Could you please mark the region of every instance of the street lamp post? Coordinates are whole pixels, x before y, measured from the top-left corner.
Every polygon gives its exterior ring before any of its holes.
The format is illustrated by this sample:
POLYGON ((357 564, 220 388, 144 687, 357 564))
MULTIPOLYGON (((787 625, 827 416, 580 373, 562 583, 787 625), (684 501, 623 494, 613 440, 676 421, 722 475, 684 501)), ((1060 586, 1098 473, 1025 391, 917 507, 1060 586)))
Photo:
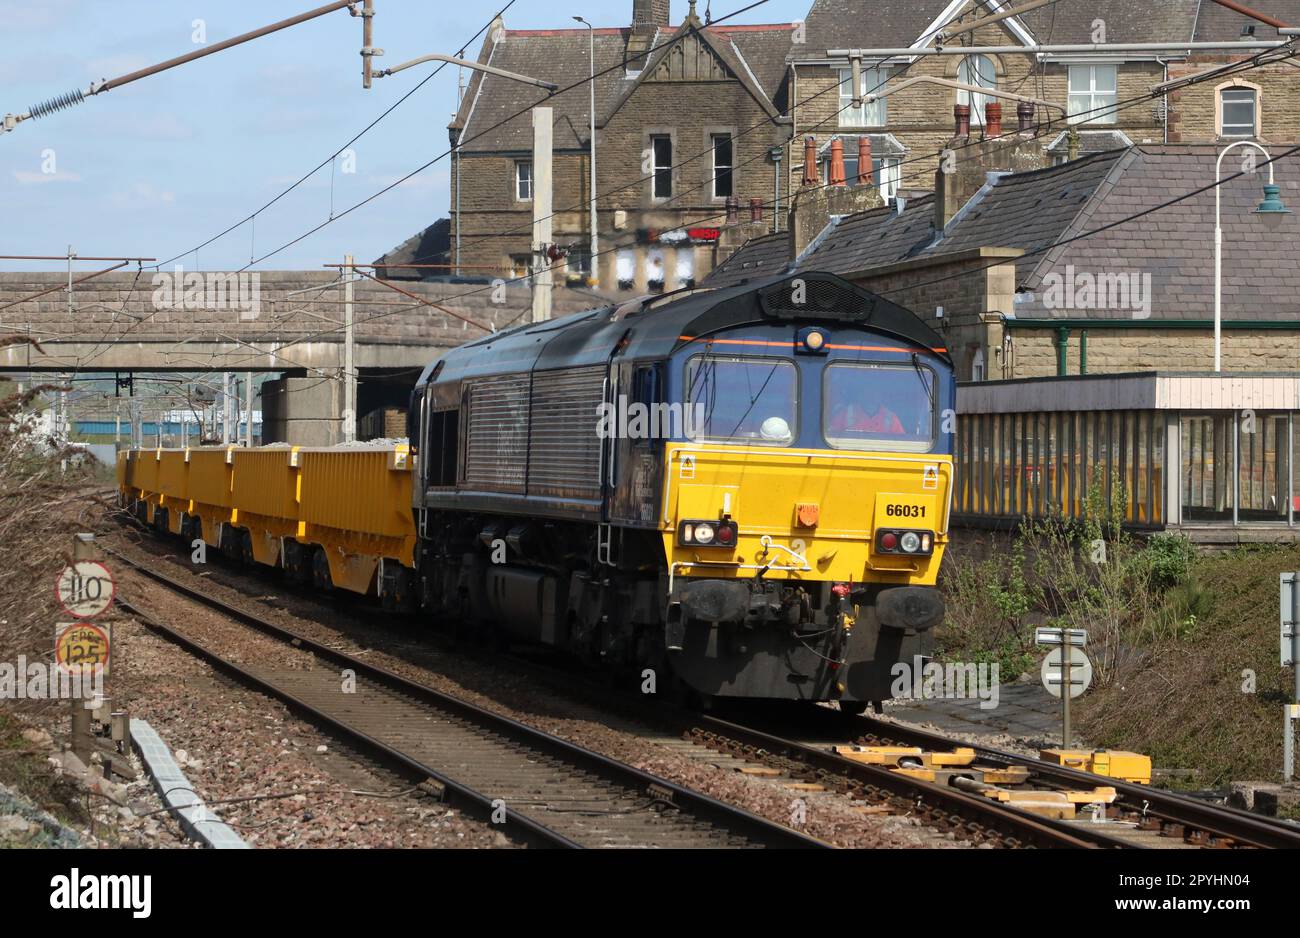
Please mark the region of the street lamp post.
POLYGON ((590 250, 588 278, 591 283, 597 283, 596 269, 598 249, 597 205, 596 182, 596 122, 595 97, 594 26, 579 15, 572 18, 589 29, 589 54, 590 62, 589 99, 590 121, 589 131, 590 137, 590 250))
POLYGON ((1264 147, 1252 141, 1242 140, 1230 144, 1220 152, 1216 164, 1215 269, 1214 342, 1214 373, 1221 373, 1222 289, 1222 249, 1223 239, 1221 223, 1221 168, 1225 156, 1236 147, 1251 147, 1264 154, 1269 170, 1269 181, 1264 187, 1264 199, 1254 212, 1269 228, 1276 228, 1290 212, 1280 200, 1280 187, 1275 184, 1273 159, 1264 147))

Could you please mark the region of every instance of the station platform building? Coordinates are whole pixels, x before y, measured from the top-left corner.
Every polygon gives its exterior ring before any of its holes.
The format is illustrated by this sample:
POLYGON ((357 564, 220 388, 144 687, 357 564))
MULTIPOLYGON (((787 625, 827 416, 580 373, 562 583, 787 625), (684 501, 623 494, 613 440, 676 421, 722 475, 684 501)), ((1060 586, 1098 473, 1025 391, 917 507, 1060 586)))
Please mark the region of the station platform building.
POLYGON ((1125 527, 1147 531, 1180 531, 1195 542, 1213 545, 1295 540, 1300 534, 1300 481, 1295 468, 1300 455, 1300 373, 1185 373, 1143 372, 975 382, 959 385, 953 516, 957 527, 1001 527, 1054 514, 1080 518, 1090 488, 1096 485, 1106 504, 1122 506, 1125 527))

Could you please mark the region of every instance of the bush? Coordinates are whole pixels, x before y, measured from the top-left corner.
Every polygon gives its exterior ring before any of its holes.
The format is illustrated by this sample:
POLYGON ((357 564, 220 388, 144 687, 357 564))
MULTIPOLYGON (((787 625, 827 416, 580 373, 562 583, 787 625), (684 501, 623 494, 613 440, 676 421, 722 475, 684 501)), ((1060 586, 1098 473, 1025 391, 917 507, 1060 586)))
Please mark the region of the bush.
POLYGON ((1163 533, 1152 536, 1148 541, 1145 555, 1149 564, 1150 586, 1156 590, 1165 590, 1188 583, 1192 575, 1192 570, 1196 555, 1194 546, 1185 536, 1178 534, 1163 533))

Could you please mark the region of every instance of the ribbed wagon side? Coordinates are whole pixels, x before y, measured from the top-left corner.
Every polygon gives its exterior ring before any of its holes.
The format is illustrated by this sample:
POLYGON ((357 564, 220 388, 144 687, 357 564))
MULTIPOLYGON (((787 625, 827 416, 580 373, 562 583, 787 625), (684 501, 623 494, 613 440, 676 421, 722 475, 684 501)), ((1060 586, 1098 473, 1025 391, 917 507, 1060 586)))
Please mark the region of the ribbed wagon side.
POLYGON ((386 592, 403 586, 403 594, 414 588, 416 533, 412 510, 412 460, 407 445, 373 445, 298 450, 300 542, 322 547, 333 586, 360 593, 386 592), (378 589, 383 579, 388 581, 385 589, 378 589))

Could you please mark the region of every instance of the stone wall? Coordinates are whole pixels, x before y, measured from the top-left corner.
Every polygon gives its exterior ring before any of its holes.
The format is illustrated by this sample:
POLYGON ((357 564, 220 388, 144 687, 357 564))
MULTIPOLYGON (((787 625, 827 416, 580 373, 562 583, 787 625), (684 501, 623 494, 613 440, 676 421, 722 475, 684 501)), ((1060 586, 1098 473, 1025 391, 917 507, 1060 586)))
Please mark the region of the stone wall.
MULTIPOLYGON (((1217 118, 1217 91, 1221 86, 1236 84, 1254 87, 1259 91, 1259 140, 1264 143, 1293 143, 1300 139, 1300 84, 1294 64, 1287 62, 1255 68, 1237 75, 1216 78, 1170 93, 1170 142, 1219 142, 1217 118)), ((1243 58, 1224 55, 1212 56, 1199 55, 1189 61, 1170 64, 1170 80, 1188 77, 1243 58)), ((1236 172, 1240 165, 1231 167, 1236 172)))
MULTIPOLYGON (((1213 329, 1191 329, 1129 328, 1107 330, 1103 325, 1091 325, 1087 330, 1087 371, 1091 374, 1148 371, 1212 371, 1214 362, 1213 329)), ((1300 324, 1294 329, 1224 329, 1222 336, 1222 369, 1234 372, 1294 372, 1300 359, 1300 324)), ((1014 328, 1010 333, 1013 378, 1052 376, 1057 374, 1057 330, 1014 328)), ((1080 329, 1072 328, 1069 335, 1067 351, 1067 370, 1071 375, 1080 373, 1080 329)))
MULTIPOLYGON (((596 191, 601 256, 596 264, 601 287, 613 290, 617 283, 617 252, 629 251, 636 266, 632 289, 644 293, 648 288, 647 255, 655 251, 672 281, 678 251, 690 251, 694 280, 700 280, 731 252, 713 243, 682 244, 656 238, 656 234, 694 226, 725 229, 742 228, 747 237, 772 229, 775 177, 768 150, 788 141, 788 125, 776 123, 739 80, 733 77, 704 80, 643 80, 598 134, 596 191), (733 138, 733 192, 741 208, 735 224, 727 224, 726 198, 712 198, 711 134, 730 133, 733 138), (667 134, 673 139, 673 199, 656 201, 643 165, 652 135, 667 134), (751 224, 749 200, 761 202, 762 220, 751 224)), ((516 199, 515 166, 519 160, 532 160, 531 151, 465 154, 460 165, 460 206, 457 214, 456 172, 453 166, 451 200, 453 225, 460 223, 460 264, 491 269, 490 275, 508 276, 532 250, 532 203, 516 199)), ((589 153, 557 149, 553 154, 553 241, 585 253, 590 239, 589 153)), ((556 282, 565 282, 567 269, 556 269, 556 282)))

